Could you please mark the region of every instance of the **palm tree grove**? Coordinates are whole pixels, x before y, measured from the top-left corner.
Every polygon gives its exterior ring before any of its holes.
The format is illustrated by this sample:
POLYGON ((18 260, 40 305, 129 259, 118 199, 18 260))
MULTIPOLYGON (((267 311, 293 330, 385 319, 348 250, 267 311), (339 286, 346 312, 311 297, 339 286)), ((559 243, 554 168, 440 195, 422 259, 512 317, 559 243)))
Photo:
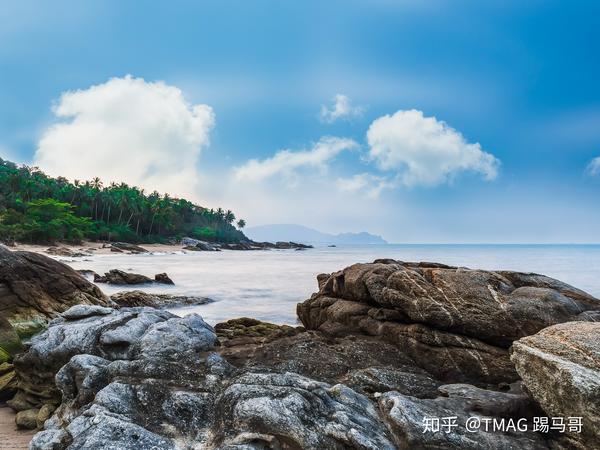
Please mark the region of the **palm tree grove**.
POLYGON ((213 242, 238 242, 246 238, 240 230, 246 225, 243 219, 237 220, 233 212, 228 210, 204 208, 184 199, 176 198, 155 191, 148 194, 142 189, 122 183, 105 186, 99 178, 83 182, 75 179, 72 183, 62 177, 52 178, 36 168, 13 163, 0 158, 0 240, 6 242, 53 243, 57 241, 80 243, 83 239, 151 243, 168 242, 186 236, 213 242))

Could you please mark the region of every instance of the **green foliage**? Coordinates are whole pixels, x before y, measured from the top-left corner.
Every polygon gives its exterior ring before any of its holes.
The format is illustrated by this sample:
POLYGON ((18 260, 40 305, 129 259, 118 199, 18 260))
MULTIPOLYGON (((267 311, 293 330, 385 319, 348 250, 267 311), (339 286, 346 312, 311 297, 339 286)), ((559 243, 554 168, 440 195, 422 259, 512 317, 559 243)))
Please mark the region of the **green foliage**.
POLYGON ((123 183, 104 186, 99 177, 83 183, 77 180, 71 183, 63 177, 51 178, 36 168, 22 166, 0 159, 0 239, 6 241, 18 240, 31 242, 78 241, 85 238, 140 242, 161 242, 187 235, 202 239, 223 242, 236 242, 246 238, 243 233, 234 227, 235 215, 230 211, 207 209, 183 199, 174 198, 154 192, 147 194, 143 190, 123 183))

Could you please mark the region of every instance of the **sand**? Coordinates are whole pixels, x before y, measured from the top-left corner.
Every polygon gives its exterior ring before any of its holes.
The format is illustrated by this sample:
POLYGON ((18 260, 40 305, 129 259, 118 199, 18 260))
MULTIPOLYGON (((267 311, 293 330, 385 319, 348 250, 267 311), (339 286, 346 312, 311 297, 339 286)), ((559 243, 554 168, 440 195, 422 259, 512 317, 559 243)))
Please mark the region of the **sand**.
MULTIPOLYGON (((104 249, 102 243, 87 241, 79 245, 63 244, 57 244, 56 247, 66 247, 73 251, 95 254, 107 254, 118 255, 122 253, 112 252, 108 246, 104 249)), ((167 253, 178 252, 182 250, 182 245, 152 244, 140 244, 140 246, 151 252, 156 252, 167 253)), ((46 250, 51 246, 45 245, 22 244, 20 243, 10 249, 14 250, 29 251, 37 253, 46 254, 46 250)), ((125 252, 121 254, 128 254, 125 252)))
POLYGON ((0 405, 0 450, 26 450, 30 441, 35 433, 34 431, 25 430, 27 431, 17 430, 15 423, 15 415, 12 409, 0 405))

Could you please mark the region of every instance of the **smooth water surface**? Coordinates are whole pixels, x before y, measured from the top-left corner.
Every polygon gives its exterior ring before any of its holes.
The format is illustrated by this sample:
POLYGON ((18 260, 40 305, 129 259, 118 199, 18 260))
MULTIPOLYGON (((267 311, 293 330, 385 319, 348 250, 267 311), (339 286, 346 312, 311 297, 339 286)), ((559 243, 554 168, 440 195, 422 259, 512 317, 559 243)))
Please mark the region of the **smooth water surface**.
MULTIPOLYGON (((541 273, 561 280, 600 297, 600 245, 384 245, 386 246, 323 247, 302 251, 287 250, 200 252, 142 255, 98 255, 82 260, 67 261, 75 269, 90 269, 100 273, 116 268, 152 276, 164 271, 175 281, 175 286, 154 285, 129 288, 161 293, 174 293, 210 297, 216 301, 210 304, 174 310, 178 315, 196 311, 212 324, 232 318, 246 316, 277 323, 296 324, 295 304, 310 297, 317 289, 316 275, 320 273, 336 271, 356 262, 370 262, 378 258, 391 258, 406 261, 431 261, 473 268, 511 270, 541 273)), ((123 286, 112 286, 100 284, 101 288, 108 294, 123 290, 123 286)))

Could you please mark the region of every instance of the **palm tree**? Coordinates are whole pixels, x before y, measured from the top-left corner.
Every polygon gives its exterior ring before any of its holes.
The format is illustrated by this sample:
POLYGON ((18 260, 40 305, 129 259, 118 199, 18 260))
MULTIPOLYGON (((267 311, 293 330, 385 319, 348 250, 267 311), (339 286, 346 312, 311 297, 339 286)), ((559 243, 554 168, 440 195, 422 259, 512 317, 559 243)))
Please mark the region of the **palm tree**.
POLYGON ((243 229, 246 225, 246 223, 244 219, 240 219, 239 221, 238 219, 237 226, 239 230, 243 229))

